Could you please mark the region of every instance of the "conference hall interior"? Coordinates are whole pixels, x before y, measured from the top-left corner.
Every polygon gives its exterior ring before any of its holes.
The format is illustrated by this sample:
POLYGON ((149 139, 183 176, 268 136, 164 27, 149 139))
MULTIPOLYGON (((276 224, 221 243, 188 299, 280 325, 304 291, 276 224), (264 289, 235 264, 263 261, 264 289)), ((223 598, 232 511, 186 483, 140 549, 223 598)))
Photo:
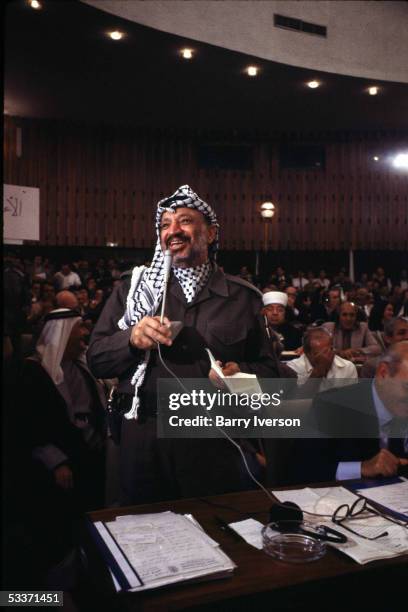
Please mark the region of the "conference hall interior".
MULTIPOLYGON (((66 611, 153 609, 247 610, 250 605, 276 605, 276 610, 306 610, 313 587, 326 595, 341 591, 333 609, 342 608, 358 575, 369 583, 375 575, 401 586, 407 551, 370 574, 370 562, 350 571, 353 561, 332 549, 320 560, 307 565, 307 579, 298 578, 302 565, 282 564, 229 534, 231 522, 252 518, 267 524, 272 490, 329 481, 332 487, 357 476, 342 471, 342 459, 333 473, 312 468, 311 441, 230 433, 232 439, 156 440, 156 378, 193 379, 200 370, 213 390, 227 388, 222 376, 249 374, 274 381, 273 389, 290 389, 293 405, 310 415, 329 378, 373 387, 406 368, 408 325, 408 1, 67 0, 10 0, 4 5, 3 218, 3 287, 2 590, 9 592, 63 592, 66 611), (130 506, 138 513, 173 511, 196 516, 196 507, 204 511, 204 528, 214 538, 237 566, 231 578, 117 594, 84 516, 103 521, 121 514, 130 506), (277 583, 271 583, 265 562, 276 563, 277 583), (180 313, 180 327, 166 326, 171 313, 180 313), (138 479, 131 496, 123 494, 130 478, 138 479), (210 348, 219 366, 210 363, 204 348, 210 348), (259 576, 246 573, 259 565, 259 576)), ((364 454, 359 478, 407 477, 408 458, 374 469, 364 454)), ((369 599, 372 609, 385 610, 385 597, 369 599)), ((392 448, 381 438, 380 461, 392 448)))

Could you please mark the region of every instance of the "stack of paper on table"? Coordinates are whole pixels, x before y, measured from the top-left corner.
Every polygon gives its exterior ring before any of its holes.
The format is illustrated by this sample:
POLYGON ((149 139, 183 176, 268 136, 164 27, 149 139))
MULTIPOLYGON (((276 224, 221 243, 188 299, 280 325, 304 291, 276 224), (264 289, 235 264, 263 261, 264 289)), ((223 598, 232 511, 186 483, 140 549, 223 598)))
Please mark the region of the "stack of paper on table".
POLYGON ((358 493, 393 513, 403 520, 408 521, 408 480, 404 478, 400 478, 397 482, 393 482, 389 484, 371 487, 365 487, 360 489, 356 489, 357 493, 358 493))
MULTIPOLYGON (((344 544, 331 544, 362 565, 375 560, 389 558, 408 553, 408 529, 389 521, 385 518, 368 513, 364 513, 359 517, 353 519, 350 525, 352 529, 365 536, 373 537, 387 531, 388 535, 375 540, 368 540, 358 536, 332 522, 330 518, 316 517, 304 513, 304 520, 312 523, 327 525, 345 534, 349 540, 344 544)), ((357 498, 355 494, 340 486, 339 487, 317 488, 308 488, 273 492, 280 502, 289 501, 296 503, 302 510, 322 514, 332 515, 341 504, 351 505, 357 498)))
POLYGON ((223 552, 217 543, 208 536, 194 519, 168 511, 161 513, 117 516, 115 520, 108 522, 94 522, 91 527, 94 538, 108 565, 117 590, 142 591, 184 581, 221 578, 229 576, 236 566, 223 552))

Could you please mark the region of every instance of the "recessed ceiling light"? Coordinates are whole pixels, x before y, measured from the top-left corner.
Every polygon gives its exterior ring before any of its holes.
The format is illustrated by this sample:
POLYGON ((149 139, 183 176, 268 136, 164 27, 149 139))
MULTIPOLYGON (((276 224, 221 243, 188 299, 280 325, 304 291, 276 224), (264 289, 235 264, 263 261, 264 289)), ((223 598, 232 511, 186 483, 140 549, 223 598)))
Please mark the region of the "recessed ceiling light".
POLYGON ((248 66, 246 69, 246 71, 247 75, 252 77, 257 76, 258 72, 258 68, 255 66, 248 66))
POLYGON ((369 87, 368 90, 369 95, 374 96, 378 94, 379 90, 380 89, 376 86, 371 86, 373 87, 369 87))
POLYGON ((185 48, 181 50, 181 56, 185 59, 192 59, 193 57, 193 50, 190 48, 185 48))
POLYGON ((109 35, 112 40, 118 40, 122 39, 123 35, 123 33, 119 31, 111 31, 113 32, 109 32, 109 35))
POLYGON ((309 88, 314 89, 318 88, 320 86, 320 82, 316 80, 313 80, 307 83, 307 84, 309 88))
POLYGON ((379 161, 379 157, 378 156, 374 156, 373 159, 374 161, 378 162, 379 161))
POLYGON ((43 8, 38 0, 30 0, 30 4, 31 8, 35 9, 37 10, 43 8))

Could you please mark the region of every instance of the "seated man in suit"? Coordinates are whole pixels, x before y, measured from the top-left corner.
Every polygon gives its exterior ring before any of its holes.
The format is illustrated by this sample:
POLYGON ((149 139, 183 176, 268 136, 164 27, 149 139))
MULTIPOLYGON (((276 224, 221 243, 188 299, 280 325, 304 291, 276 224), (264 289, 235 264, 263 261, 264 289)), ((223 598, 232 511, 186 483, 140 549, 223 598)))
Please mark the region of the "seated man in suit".
POLYGON ((366 478, 388 477, 393 476, 408 465, 408 340, 391 346, 382 357, 377 369, 374 381, 364 380, 358 384, 321 393, 316 396, 311 409, 310 423, 320 434, 320 438, 298 440, 293 457, 304 457, 292 467, 293 481, 297 483, 366 478))
MULTIPOLYGON (((408 339, 408 318, 399 316, 400 317, 395 317, 387 321, 384 325, 384 341, 387 348, 394 344, 408 339)), ((361 369, 360 376, 362 378, 373 378, 375 374, 378 365, 381 359, 381 355, 371 358, 366 361, 361 369)))
POLYGON ((369 356, 377 355, 382 351, 373 335, 368 328, 367 323, 357 321, 357 308, 353 302, 344 302, 339 309, 339 319, 337 323, 330 322, 324 323, 324 327, 330 331, 333 335, 336 354, 345 359, 356 361, 364 361, 369 356))

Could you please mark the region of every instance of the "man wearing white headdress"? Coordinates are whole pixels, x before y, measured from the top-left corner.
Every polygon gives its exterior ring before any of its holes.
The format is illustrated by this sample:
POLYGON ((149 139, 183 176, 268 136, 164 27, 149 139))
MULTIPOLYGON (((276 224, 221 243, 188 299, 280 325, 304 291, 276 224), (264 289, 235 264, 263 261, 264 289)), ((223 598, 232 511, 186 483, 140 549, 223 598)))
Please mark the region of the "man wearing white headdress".
POLYGON ((105 440, 106 436, 105 413, 105 398, 103 388, 94 378, 88 368, 83 354, 86 348, 85 339, 90 333, 77 312, 66 308, 61 308, 50 312, 47 316, 33 355, 24 361, 18 395, 18 404, 21 421, 24 425, 21 434, 30 457, 28 483, 26 493, 27 499, 31 501, 29 517, 32 524, 32 532, 37 550, 38 566, 50 567, 60 561, 75 544, 75 524, 84 511, 104 507, 105 479, 105 440))
MULTIPOLYGON (((86 348, 85 337, 90 334, 78 313, 69 309, 61 308, 50 312, 47 316, 45 324, 37 342, 34 355, 26 360, 24 364, 21 395, 31 408, 28 415, 29 423, 29 436, 32 447, 32 455, 37 464, 50 474, 55 485, 66 491, 72 490, 83 497, 77 501, 85 507, 98 507, 91 500, 91 489, 95 493, 94 488, 82 480, 89 467, 83 462, 102 460, 103 439, 105 427, 104 405, 105 401, 103 390, 88 370, 84 354, 86 348), (37 408, 32 410, 33 402, 37 408)), ((95 482, 100 481, 100 474, 95 474, 95 482)), ((99 494, 99 505, 104 502, 99 494)))
POLYGON ((220 493, 242 488, 241 459, 236 449, 225 440, 160 440, 156 439, 157 379, 170 377, 158 357, 158 343, 165 363, 180 378, 208 378, 211 366, 205 348, 209 348, 223 366, 224 375, 241 371, 268 377, 276 375, 275 362, 270 353, 263 323, 260 317, 261 294, 255 287, 243 280, 223 273, 215 264, 219 227, 215 211, 185 184, 171 196, 158 203, 156 218, 157 242, 152 264, 135 268, 131 277, 114 290, 94 329, 87 355, 89 365, 95 376, 102 378, 119 378, 119 391, 128 411, 122 425, 121 456, 122 503, 137 503, 202 494, 220 493), (165 249, 172 254, 172 265, 166 304, 166 317, 161 325, 159 314, 163 296, 165 249), (184 326, 175 338, 171 339, 170 321, 180 321, 184 326))

